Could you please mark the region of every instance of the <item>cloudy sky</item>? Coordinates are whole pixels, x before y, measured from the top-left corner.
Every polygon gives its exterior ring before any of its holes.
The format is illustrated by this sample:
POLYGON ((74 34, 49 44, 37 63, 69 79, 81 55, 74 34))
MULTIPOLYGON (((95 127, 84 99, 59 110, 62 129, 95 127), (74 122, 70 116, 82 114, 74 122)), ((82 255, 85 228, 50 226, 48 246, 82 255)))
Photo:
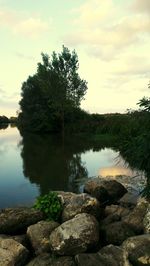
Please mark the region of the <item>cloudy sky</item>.
POLYGON ((80 68, 79 70, 80 76, 88 81, 88 91, 86 96, 86 100, 82 103, 82 107, 89 112, 107 113, 114 112, 124 112, 128 108, 137 108, 136 104, 144 95, 149 96, 148 85, 150 77, 150 0, 57 0, 53 1, 45 0, 0 0, 0 96, 0 115, 15 115, 17 110, 19 109, 18 102, 20 98, 20 91, 22 82, 26 80, 28 76, 35 73, 37 64, 41 59, 41 51, 50 54, 54 51, 60 52, 63 44, 71 50, 75 49, 79 57, 80 68))

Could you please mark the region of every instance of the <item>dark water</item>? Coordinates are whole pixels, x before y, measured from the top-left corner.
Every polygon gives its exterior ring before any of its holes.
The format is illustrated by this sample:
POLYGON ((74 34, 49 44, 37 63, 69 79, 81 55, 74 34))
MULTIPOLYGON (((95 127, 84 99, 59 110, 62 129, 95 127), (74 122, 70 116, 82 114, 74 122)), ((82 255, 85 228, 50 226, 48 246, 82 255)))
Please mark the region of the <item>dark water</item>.
POLYGON ((116 175, 133 176, 137 175, 137 171, 132 171, 126 164, 122 157, 119 156, 119 151, 116 151, 110 144, 106 146, 103 142, 100 142, 98 147, 79 137, 68 137, 63 144, 60 136, 52 136, 46 135, 42 136, 31 134, 27 134, 22 137, 17 129, 9 127, 8 128, 0 130, 0 208, 32 204, 38 195, 46 193, 50 190, 59 190, 79 192, 82 191, 83 184, 89 177, 101 175, 102 177, 111 176, 115 177, 116 175))

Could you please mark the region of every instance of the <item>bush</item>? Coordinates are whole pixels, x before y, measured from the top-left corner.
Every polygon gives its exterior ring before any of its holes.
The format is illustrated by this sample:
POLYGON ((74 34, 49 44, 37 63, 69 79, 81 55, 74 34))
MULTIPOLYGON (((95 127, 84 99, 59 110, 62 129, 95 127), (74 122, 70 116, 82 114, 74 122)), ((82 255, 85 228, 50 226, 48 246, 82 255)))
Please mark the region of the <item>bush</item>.
POLYGON ((45 217, 47 220, 51 220, 58 221, 60 217, 62 210, 62 205, 60 200, 56 192, 52 192, 50 191, 49 193, 38 197, 34 206, 34 208, 35 208, 42 211, 44 213, 45 217))

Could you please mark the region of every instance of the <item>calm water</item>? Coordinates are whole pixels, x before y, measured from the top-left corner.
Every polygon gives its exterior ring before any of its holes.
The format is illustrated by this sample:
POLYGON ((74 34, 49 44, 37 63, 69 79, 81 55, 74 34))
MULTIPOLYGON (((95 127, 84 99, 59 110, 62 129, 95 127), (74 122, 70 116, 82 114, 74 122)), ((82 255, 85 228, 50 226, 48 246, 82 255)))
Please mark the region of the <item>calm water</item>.
POLYGON ((138 173, 126 166, 125 161, 119 156, 119 152, 110 147, 105 147, 101 142, 99 147, 94 147, 89 143, 79 138, 77 139, 73 137, 66 140, 64 144, 58 136, 43 136, 28 134, 22 137, 17 129, 9 127, 6 129, 1 129, 0 132, 0 208, 32 204, 37 196, 41 194, 46 193, 50 190, 59 190, 79 192, 82 191, 83 183, 90 177, 100 175, 104 177, 106 176, 127 175, 134 176, 138 173))

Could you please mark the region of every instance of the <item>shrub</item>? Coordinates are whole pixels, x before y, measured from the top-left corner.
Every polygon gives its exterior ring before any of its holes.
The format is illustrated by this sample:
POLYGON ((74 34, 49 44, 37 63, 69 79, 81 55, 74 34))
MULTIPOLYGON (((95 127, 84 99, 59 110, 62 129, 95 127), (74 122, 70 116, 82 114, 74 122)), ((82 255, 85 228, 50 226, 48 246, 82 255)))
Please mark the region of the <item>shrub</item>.
POLYGON ((51 220, 58 221, 60 217, 62 210, 62 205, 60 200, 56 192, 52 192, 50 191, 49 193, 42 196, 39 196, 36 201, 34 207, 35 208, 42 211, 44 213, 45 217, 47 220, 51 220))

